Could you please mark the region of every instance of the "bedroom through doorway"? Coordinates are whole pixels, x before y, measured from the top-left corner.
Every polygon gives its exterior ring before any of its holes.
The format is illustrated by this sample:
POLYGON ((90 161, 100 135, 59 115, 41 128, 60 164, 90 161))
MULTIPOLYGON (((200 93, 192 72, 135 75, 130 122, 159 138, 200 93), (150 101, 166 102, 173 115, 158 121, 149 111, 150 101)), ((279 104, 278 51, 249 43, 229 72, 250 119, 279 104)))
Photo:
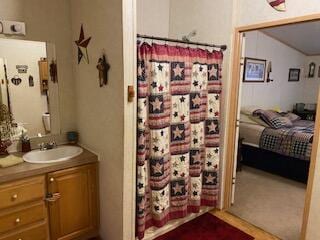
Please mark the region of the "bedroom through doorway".
POLYGON ((235 183, 233 188, 232 205, 229 212, 272 234, 281 239, 288 240, 300 240, 309 172, 311 159, 320 83, 320 45, 317 41, 320 37, 320 25, 318 20, 305 22, 259 29, 242 33, 242 45, 239 93, 234 172, 235 183))

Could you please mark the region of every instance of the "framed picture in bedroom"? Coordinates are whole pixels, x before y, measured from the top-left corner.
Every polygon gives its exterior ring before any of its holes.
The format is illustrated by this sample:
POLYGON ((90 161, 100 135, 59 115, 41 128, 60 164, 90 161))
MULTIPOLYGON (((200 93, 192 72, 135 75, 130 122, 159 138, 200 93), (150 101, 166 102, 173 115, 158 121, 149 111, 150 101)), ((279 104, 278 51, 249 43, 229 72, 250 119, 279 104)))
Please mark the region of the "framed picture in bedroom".
POLYGON ((253 58, 246 57, 245 60, 244 69, 243 82, 265 82, 266 62, 266 60, 253 58))
POLYGON ((292 68, 290 69, 289 70, 289 76, 288 81, 292 81, 296 82, 300 80, 300 69, 292 68))
POLYGON ((316 65, 314 62, 311 62, 309 65, 309 69, 308 78, 314 78, 315 77, 316 65))

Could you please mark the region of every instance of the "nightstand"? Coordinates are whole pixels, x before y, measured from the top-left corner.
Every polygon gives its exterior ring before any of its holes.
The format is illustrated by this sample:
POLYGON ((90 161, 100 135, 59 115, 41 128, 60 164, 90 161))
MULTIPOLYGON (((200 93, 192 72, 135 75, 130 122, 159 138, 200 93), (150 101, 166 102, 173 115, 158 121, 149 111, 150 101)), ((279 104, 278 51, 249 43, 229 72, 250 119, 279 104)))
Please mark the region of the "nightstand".
POLYGON ((293 113, 301 117, 302 120, 306 120, 315 121, 316 113, 316 111, 314 110, 307 110, 301 111, 293 110, 293 113))

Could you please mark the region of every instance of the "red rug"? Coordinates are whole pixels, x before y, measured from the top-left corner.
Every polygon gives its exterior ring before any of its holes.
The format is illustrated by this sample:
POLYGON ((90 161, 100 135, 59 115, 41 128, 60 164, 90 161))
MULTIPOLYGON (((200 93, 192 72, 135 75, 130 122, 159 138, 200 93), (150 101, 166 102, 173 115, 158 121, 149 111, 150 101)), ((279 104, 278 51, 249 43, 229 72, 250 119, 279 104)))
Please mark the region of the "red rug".
POLYGON ((155 239, 156 240, 251 240, 255 239, 251 236, 232 226, 209 213, 207 213, 189 222, 184 224, 177 228, 155 239))

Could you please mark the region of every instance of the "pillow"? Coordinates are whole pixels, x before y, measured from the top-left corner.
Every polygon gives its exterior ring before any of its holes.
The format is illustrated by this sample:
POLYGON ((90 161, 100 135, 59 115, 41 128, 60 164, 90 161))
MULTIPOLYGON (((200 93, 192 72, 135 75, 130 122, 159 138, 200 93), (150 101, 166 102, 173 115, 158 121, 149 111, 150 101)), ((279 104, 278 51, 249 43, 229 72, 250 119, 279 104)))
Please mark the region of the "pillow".
POLYGON ((261 109, 261 107, 255 106, 243 106, 245 107, 241 107, 241 109, 240 113, 247 115, 252 115, 254 112, 255 111, 259 109, 261 109))
POLYGON ((301 117, 293 113, 289 112, 285 114, 284 117, 288 117, 286 118, 290 119, 291 122, 295 122, 296 121, 301 120, 301 117))
POLYGON ((245 123, 251 124, 264 126, 265 127, 269 127, 269 125, 264 122, 259 116, 255 116, 249 115, 251 116, 241 113, 240 116, 240 122, 245 123))
POLYGON ((250 120, 250 117, 248 115, 241 113, 240 114, 240 121, 245 123, 256 124, 251 118, 250 120))
POLYGON ((249 118, 259 125, 266 127, 269 127, 269 125, 263 120, 258 116, 249 116, 249 118))
POLYGON ((290 119, 287 117, 282 116, 280 113, 270 110, 263 110, 259 109, 254 112, 254 115, 258 116, 262 119, 271 127, 276 129, 284 127, 292 127, 292 123, 290 119))

